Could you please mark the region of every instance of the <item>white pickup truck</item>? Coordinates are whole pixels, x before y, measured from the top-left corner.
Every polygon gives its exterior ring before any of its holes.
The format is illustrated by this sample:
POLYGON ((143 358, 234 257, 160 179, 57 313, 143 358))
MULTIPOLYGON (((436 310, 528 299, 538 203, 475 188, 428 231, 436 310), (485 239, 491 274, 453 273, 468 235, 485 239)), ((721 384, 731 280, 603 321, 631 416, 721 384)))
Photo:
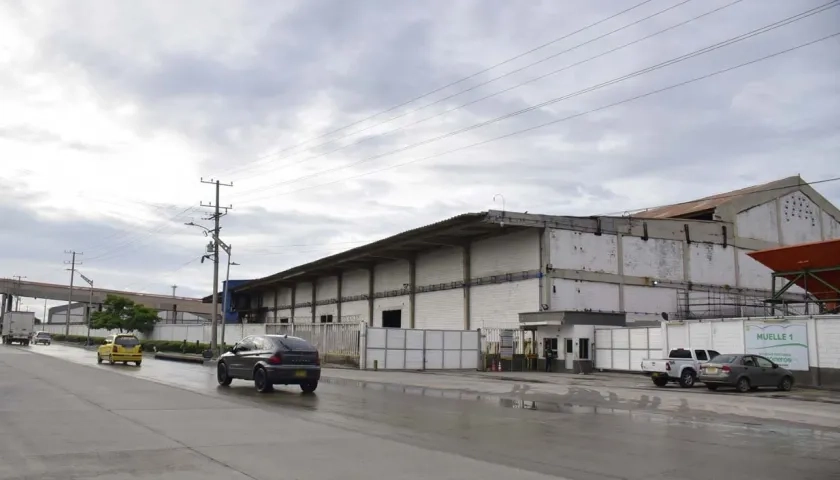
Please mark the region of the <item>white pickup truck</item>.
POLYGON ((670 382, 678 382, 682 388, 689 388, 693 387, 700 369, 700 365, 719 355, 718 351, 699 349, 692 350, 680 348, 670 351, 668 358, 658 359, 643 359, 641 363, 642 371, 652 378, 654 384, 659 387, 664 387, 670 382))

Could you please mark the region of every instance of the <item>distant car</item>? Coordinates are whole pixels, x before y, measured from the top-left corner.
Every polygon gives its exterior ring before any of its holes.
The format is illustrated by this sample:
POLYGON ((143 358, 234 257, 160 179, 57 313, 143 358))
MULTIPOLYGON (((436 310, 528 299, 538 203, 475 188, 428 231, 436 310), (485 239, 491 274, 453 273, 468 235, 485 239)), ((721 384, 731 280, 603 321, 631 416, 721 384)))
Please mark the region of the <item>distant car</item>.
POLYGON ((702 366, 698 380, 706 385, 709 390, 716 390, 720 387, 734 387, 737 391, 742 393, 762 387, 773 387, 782 391, 789 391, 793 387, 794 381, 793 373, 787 369, 762 356, 749 354, 722 354, 702 366))
POLYGON ((272 391, 274 385, 299 385, 304 393, 314 392, 317 388, 321 373, 320 359, 317 348, 302 338, 284 335, 256 335, 244 338, 218 359, 217 366, 217 382, 223 386, 229 386, 234 379, 253 380, 257 391, 263 393, 272 391))
POLYGON ((50 345, 51 343, 51 334, 47 332, 43 331, 39 331, 31 338, 31 343, 35 345, 39 344, 50 345))
POLYGON ((126 364, 133 361, 139 367, 142 362, 142 346, 139 340, 135 335, 129 334, 119 334, 106 337, 102 345, 97 348, 97 363, 102 363, 106 358, 111 365, 119 362, 126 364))

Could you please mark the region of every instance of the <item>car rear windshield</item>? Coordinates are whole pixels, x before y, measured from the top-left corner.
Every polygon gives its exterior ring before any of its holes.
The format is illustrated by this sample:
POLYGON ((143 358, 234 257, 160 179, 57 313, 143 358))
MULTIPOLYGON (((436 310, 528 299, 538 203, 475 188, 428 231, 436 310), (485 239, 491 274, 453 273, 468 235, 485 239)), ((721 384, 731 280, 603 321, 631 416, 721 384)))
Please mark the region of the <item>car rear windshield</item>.
POLYGON ((711 362, 719 364, 732 364, 739 358, 735 355, 719 355, 712 358, 714 359, 711 362))
POLYGON ((50 334, 46 332, 39 332, 35 335, 38 337, 50 337, 50 334))
POLYGON ((119 336, 115 338, 115 344, 126 347, 131 347, 139 345, 139 341, 136 337, 130 336, 119 336))
POLYGON ((272 341, 277 345, 291 351, 315 351, 316 349, 313 345, 306 341, 302 339, 293 337, 273 337, 272 341))
POLYGON ((671 351, 669 355, 670 358, 691 359, 692 358, 691 351, 689 350, 679 349, 671 350, 671 351))

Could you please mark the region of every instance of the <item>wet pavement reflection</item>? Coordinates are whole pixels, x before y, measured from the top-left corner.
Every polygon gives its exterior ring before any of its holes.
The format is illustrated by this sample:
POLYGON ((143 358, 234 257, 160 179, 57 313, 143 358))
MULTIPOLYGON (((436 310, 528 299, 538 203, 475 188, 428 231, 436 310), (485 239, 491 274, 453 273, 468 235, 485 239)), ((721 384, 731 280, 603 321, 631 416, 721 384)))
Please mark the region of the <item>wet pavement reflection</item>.
POLYGON ((274 394, 258 394, 250 382, 236 381, 228 388, 217 386, 214 366, 161 361, 147 358, 141 367, 95 363, 95 352, 53 344, 49 347, 30 347, 35 352, 191 391, 269 409, 282 409, 284 414, 434 450, 446 451, 477 459, 573 479, 628 478, 632 479, 795 478, 840 478, 840 432, 782 423, 696 413, 686 405, 683 411, 673 415, 657 412, 659 397, 645 395, 633 402, 618 397, 603 399, 601 394, 583 385, 562 396, 532 393, 526 384, 512 383, 510 395, 501 396, 465 390, 437 389, 324 377, 315 395, 303 395, 297 386, 278 386, 274 394))

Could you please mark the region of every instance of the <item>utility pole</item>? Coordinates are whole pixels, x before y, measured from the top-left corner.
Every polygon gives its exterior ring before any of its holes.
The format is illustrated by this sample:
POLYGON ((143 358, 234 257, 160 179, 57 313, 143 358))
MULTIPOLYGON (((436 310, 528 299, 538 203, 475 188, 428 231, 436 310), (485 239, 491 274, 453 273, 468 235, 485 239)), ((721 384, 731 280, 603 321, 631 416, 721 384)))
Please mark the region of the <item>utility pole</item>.
MULTIPOLYGON (((74 278, 75 274, 76 262, 76 256, 84 253, 71 250, 69 251, 65 251, 65 254, 71 254, 72 256, 70 263, 66 261, 63 263, 71 265, 71 274, 69 291, 68 300, 68 305, 66 315, 65 335, 69 335, 70 319, 72 302, 73 288, 74 278)), ((82 263, 80 261, 79 265, 82 263)))
POLYGON ((42 319, 42 323, 45 324, 49 323, 48 320, 47 316, 48 312, 47 307, 47 299, 45 299, 44 302, 44 306, 42 319))
POLYGON ((87 336, 86 345, 89 346, 90 344, 91 316, 92 318, 92 304, 93 294, 94 282, 80 272, 79 273, 80 277, 89 285, 89 301, 88 305, 86 318, 87 322, 87 336))
POLYGON ((21 280, 27 278, 26 276, 14 275, 12 277, 17 279, 15 291, 16 302, 15 307, 15 311, 19 311, 20 299, 19 291, 18 290, 21 286, 21 280))
POLYGON ((239 265, 239 264, 231 261, 231 257, 232 245, 227 245, 219 240, 223 248, 227 254, 228 261, 227 262, 227 266, 226 279, 224 284, 223 303, 222 315, 221 338, 222 345, 225 346, 225 336, 226 316, 228 311, 229 303, 228 295, 229 293, 230 269, 231 265, 239 265))
POLYGON ((173 312, 172 310, 173 315, 172 322, 173 324, 177 323, 177 308, 175 302, 177 285, 172 285, 171 288, 172 288, 173 306, 173 312))
POLYGON ((214 358, 218 355, 218 304, 219 256, 219 245, 220 219, 223 214, 220 210, 223 210, 225 215, 232 206, 224 207, 220 206, 220 186, 228 186, 232 187, 233 183, 224 184, 217 180, 210 179, 206 181, 202 178, 201 183, 211 184, 215 185, 215 203, 207 203, 201 202, 201 206, 213 208, 214 212, 211 217, 214 221, 213 238, 214 264, 212 298, 212 320, 211 347, 214 358))

